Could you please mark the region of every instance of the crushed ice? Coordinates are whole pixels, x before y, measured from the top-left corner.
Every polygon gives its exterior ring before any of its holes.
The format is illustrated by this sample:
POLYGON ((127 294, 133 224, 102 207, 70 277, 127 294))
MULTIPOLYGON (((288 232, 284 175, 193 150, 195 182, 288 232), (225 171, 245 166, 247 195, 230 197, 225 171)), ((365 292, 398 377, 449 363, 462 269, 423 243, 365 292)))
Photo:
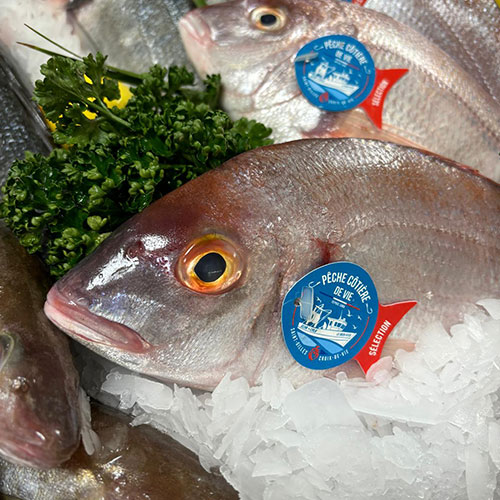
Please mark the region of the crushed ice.
POLYGON ((91 410, 89 397, 81 387, 79 393, 79 403, 81 415, 81 439, 85 450, 87 454, 92 455, 97 451, 101 449, 101 444, 100 439, 96 432, 92 429, 91 422, 91 410))
POLYGON ((206 470, 218 466, 226 479, 239 491, 241 498, 273 500, 286 499, 397 499, 482 500, 493 499, 500 462, 500 300, 488 299, 480 302, 486 312, 464 318, 464 323, 452 327, 449 334, 440 324, 432 324, 420 335, 414 352, 397 351, 392 371, 385 359, 370 380, 350 380, 341 372, 335 380, 321 378, 295 389, 289 380, 279 378, 273 369, 264 372, 262 387, 250 387, 244 378, 233 379, 227 374, 212 393, 194 393, 188 388, 169 387, 118 367, 111 370, 102 386, 99 397, 108 403, 116 397, 116 406, 134 415, 133 425, 149 424, 171 435, 197 454, 206 470))

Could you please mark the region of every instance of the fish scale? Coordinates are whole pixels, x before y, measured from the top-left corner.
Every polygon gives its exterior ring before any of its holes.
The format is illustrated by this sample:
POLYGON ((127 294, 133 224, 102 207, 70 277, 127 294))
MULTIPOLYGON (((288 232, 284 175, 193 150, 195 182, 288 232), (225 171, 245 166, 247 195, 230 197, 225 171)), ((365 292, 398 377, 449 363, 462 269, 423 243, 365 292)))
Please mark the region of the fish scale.
POLYGON ((32 101, 30 93, 26 89, 22 80, 17 70, 6 56, 0 51, 0 111, 1 115, 0 124, 0 187, 5 182, 9 168, 14 160, 24 158, 25 150, 41 153, 48 153, 51 148, 49 136, 42 118, 36 106, 32 101))
POLYGON ((420 32, 454 58, 488 91, 492 98, 498 102, 500 98, 500 52, 498 48, 500 44, 500 8, 496 5, 494 0, 442 0, 438 2, 431 0, 405 0, 401 1, 383 0, 367 0, 365 7, 382 12, 420 32))
MULTIPOLYGON (((327 261, 349 260, 365 268, 374 280, 381 304, 416 299, 419 305, 407 314, 394 330, 395 337, 415 341, 426 324, 438 320, 448 326, 475 309, 474 303, 482 298, 500 295, 500 185, 450 161, 404 146, 363 139, 311 139, 261 148, 242 154, 170 193, 127 222, 89 256, 54 285, 49 295, 44 309, 51 320, 78 341, 108 359, 139 372, 191 386, 212 389, 228 371, 256 383, 269 365, 292 377, 299 384, 319 375, 295 364, 281 338, 279 312, 284 295, 299 278, 327 261), (245 270, 234 288, 216 295, 193 292, 173 271, 184 266, 184 248, 192 248, 198 238, 211 234, 222 235, 237 246, 245 270), (143 249, 132 258, 127 256, 127 248, 136 248, 139 240, 143 249), (135 308, 128 307, 124 296, 130 296, 135 308), (76 306, 81 298, 86 307, 76 306)), ((340 367, 351 374, 358 374, 354 362, 340 367)))
POLYGON ((101 0, 90 1, 69 3, 68 8, 69 19, 81 34, 83 52, 98 50, 107 55, 110 64, 137 72, 144 72, 152 65, 157 63, 163 66, 180 65, 190 66, 184 51, 177 28, 178 20, 193 7, 189 0, 115 0, 111 1, 101 0))

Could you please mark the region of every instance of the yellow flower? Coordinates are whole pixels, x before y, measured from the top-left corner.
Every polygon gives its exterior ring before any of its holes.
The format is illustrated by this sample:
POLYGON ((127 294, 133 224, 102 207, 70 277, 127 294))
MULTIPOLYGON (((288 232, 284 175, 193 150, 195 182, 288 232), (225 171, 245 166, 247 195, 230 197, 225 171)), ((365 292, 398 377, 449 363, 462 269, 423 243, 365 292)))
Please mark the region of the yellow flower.
MULTIPOLYGON (((120 98, 110 101, 106 98, 104 98, 104 102, 109 109, 115 106, 121 109, 126 106, 127 103, 132 95, 129 87, 121 82, 118 82, 119 89, 120 93, 120 98)), ((93 120, 97 115, 94 113, 86 110, 83 114, 88 118, 93 120)), ((91 79, 84 75, 85 81, 88 83, 92 83, 91 79)), ((90 100, 94 100, 92 97, 90 100)))
MULTIPOLYGON (((120 98, 111 101, 104 97, 104 102, 108 108, 117 107, 121 109, 125 107, 132 95, 129 86, 119 81, 118 83, 120 94, 120 98)), ((51 132, 55 131, 56 127, 56 124, 44 117, 46 123, 51 132)), ((94 120, 97 114, 87 110, 82 113, 89 119, 94 120)), ((87 83, 92 83, 92 80, 85 75, 84 74, 84 78, 87 83)), ((90 101, 94 101, 94 98, 89 98, 90 101)), ((43 108, 42 111, 43 114, 43 108)))

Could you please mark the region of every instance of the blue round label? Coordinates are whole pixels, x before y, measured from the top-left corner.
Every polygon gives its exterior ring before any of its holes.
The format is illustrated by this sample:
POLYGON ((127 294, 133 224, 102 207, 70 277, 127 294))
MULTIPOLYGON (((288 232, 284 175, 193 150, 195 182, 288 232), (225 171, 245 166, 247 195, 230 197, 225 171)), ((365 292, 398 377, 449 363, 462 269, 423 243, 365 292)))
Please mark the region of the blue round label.
POLYGON ((285 342, 294 359, 304 366, 311 369, 327 369, 343 364, 356 356, 368 340, 376 324, 379 306, 376 288, 370 276, 361 266, 348 262, 334 262, 315 269, 296 282, 286 295, 282 307, 282 330, 285 342))
POLYGON ((354 38, 342 35, 330 35, 313 40, 301 48, 297 54, 295 61, 296 78, 303 94, 310 102, 316 106, 329 111, 341 111, 354 108, 363 102, 369 95, 373 88, 375 80, 375 67, 372 57, 364 45, 354 38))

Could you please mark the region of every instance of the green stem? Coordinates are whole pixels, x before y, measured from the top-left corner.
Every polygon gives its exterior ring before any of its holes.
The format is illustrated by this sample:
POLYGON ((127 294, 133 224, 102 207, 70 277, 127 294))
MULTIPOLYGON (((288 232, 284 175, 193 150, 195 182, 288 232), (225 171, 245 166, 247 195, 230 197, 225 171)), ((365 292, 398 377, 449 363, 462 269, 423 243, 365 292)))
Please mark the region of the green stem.
POLYGON ((32 27, 25 23, 24 25, 29 29, 39 36, 46 40, 50 43, 65 51, 79 59, 82 59, 82 57, 54 41, 49 38, 36 30, 32 27))
POLYGON ((81 60, 79 59, 55 52, 48 49, 45 49, 28 43, 22 42, 15 42, 18 44, 37 51, 53 57, 56 56, 64 57, 73 60, 81 60))
MULTIPOLYGON (((106 76, 112 79, 122 81, 133 85, 137 85, 141 83, 144 79, 144 75, 132 72, 127 70, 123 70, 112 66, 105 65, 104 67, 106 76)), ((46 49, 30 44, 22 42, 17 42, 18 44, 39 52, 43 53, 52 57, 58 56, 73 60, 80 60, 75 58, 46 49)))
POLYGON ((205 7, 207 5, 205 0, 193 0, 194 5, 198 8, 205 7))
POLYGON ((144 80, 145 74, 141 74, 122 69, 107 65, 104 66, 106 74, 109 78, 118 80, 136 85, 140 84, 144 80))
POLYGON ((105 115, 112 120, 128 128, 131 128, 131 124, 124 120, 113 113, 104 105, 97 104, 91 101, 79 101, 84 104, 100 112, 105 115))

